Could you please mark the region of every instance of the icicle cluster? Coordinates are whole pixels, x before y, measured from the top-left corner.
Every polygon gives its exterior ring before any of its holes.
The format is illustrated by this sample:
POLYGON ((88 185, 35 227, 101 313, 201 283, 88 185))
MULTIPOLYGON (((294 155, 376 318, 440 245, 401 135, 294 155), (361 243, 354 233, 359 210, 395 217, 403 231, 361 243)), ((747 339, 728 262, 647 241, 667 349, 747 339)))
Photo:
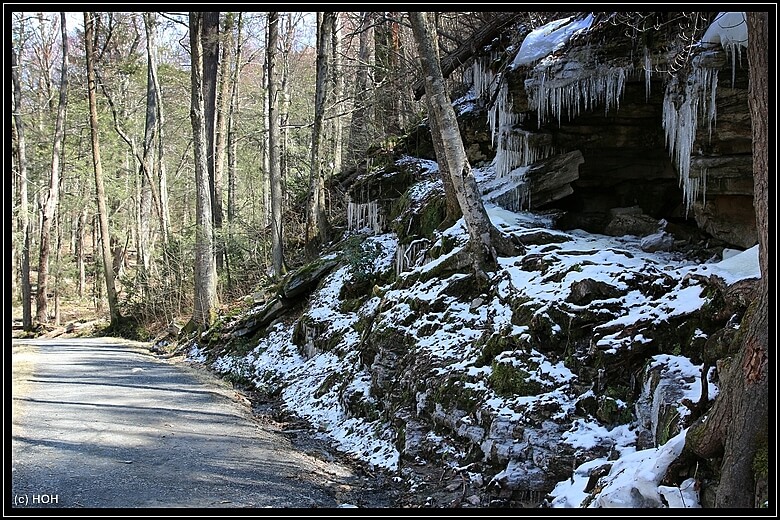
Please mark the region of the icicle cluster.
POLYGON ((396 276, 402 273, 422 265, 426 264, 426 254, 429 243, 428 239, 422 238, 413 241, 405 246, 400 244, 396 251, 395 264, 396 276))
MULTIPOLYGON (((498 177, 503 177, 519 166, 525 166, 550 156, 553 149, 549 146, 536 147, 531 143, 528 133, 516 128, 524 119, 523 114, 513 112, 506 81, 501 81, 501 75, 490 69, 487 60, 483 59, 474 61, 471 70, 471 76, 474 92, 477 99, 485 98, 494 100, 492 107, 488 111, 488 121, 491 133, 493 146, 497 149, 494 164, 498 177)), ((492 59, 496 58, 495 54, 492 59)))
POLYGON ((547 67, 538 68, 535 77, 526 81, 526 88, 529 92, 529 102, 537 112, 539 127, 554 116, 560 124, 564 115, 569 119, 577 116, 582 112, 604 104, 606 115, 612 107, 619 108, 619 99, 624 90, 626 77, 631 73, 633 66, 598 66, 594 72, 583 77, 575 77, 583 72, 580 64, 571 63, 567 65, 576 65, 575 69, 563 70, 563 76, 576 76, 563 79, 547 67))
POLYGON ((646 46, 644 49, 644 60, 643 64, 645 79, 646 101, 649 101, 651 92, 652 62, 650 56, 649 50, 646 46))
POLYGON ((352 231, 368 229, 375 235, 382 233, 384 225, 384 218, 377 201, 370 201, 366 203, 356 203, 349 200, 347 207, 347 230, 352 231))
POLYGON ((718 69, 695 67, 685 83, 681 86, 676 76, 669 83, 666 89, 663 106, 663 125, 666 136, 666 143, 673 161, 677 167, 687 212, 692 206, 701 191, 706 191, 706 168, 696 178, 690 175, 691 156, 699 122, 700 108, 702 114, 706 114, 709 133, 711 138, 712 127, 716 119, 716 95, 718 79, 718 69))

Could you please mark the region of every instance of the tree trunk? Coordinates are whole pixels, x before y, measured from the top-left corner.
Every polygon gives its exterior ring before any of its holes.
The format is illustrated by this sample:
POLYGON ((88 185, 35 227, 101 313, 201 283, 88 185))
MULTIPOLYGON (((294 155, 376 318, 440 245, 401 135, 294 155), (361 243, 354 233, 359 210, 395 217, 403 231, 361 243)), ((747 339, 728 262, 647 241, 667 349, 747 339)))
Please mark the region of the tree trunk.
MULTIPOLYGON (((17 49, 12 49, 11 55, 12 63, 14 125, 16 140, 16 157, 19 180, 19 228, 22 234, 22 248, 20 269, 23 317, 23 329, 29 332, 32 328, 32 314, 30 264, 30 257, 31 225, 29 217, 29 208, 27 160, 24 122, 21 115, 22 108, 20 72, 20 60, 17 53, 17 49)), ((23 26, 19 29, 23 32, 23 26)), ((21 47, 18 51, 20 56, 21 47)))
POLYGON ((269 105, 268 103, 269 135, 268 143, 269 157, 269 174, 271 197, 271 223, 272 265, 274 277, 281 277, 284 273, 284 267, 282 207, 281 173, 279 151, 279 124, 278 107, 279 103, 276 73, 277 51, 279 27, 279 12, 270 12, 268 20, 268 36, 267 59, 269 105))
POLYGON ((78 294, 81 299, 85 296, 86 283, 85 252, 86 243, 85 245, 87 220, 87 207, 85 206, 81 212, 77 221, 76 240, 76 253, 77 269, 79 274, 78 285, 78 294))
POLYGON ((331 152, 332 164, 330 171, 331 175, 336 174, 341 171, 343 122, 342 109, 340 108, 344 91, 344 74, 342 69, 341 58, 342 51, 341 46, 341 41, 343 36, 340 24, 337 19, 333 27, 332 38, 332 69, 331 73, 334 104, 336 114, 331 120, 331 134, 332 148, 331 152))
POLYGON ((438 163, 445 163, 452 179, 453 186, 469 233, 475 271, 479 278, 485 277, 484 270, 495 265, 496 257, 494 243, 504 249, 505 244, 501 236, 491 223, 485 209, 470 165, 467 159, 454 110, 445 89, 439 62, 436 29, 424 12, 410 12, 409 14, 426 82, 426 94, 429 105, 433 110, 430 116, 434 121, 431 128, 440 134, 444 158, 437 155, 438 163))
POLYGON ((237 22, 237 31, 235 55, 233 70, 231 96, 229 108, 227 137, 228 141, 228 198, 227 215, 228 221, 231 226, 236 217, 237 163, 237 143, 235 127, 236 118, 240 110, 239 99, 239 81, 241 68, 242 46, 242 34, 243 22, 242 17, 243 13, 239 11, 237 22))
POLYGON ((98 212, 100 234, 102 247, 103 269, 106 284, 111 326, 116 326, 121 318, 118 306, 118 299, 115 284, 115 275, 112 265, 112 259, 106 202, 99 142, 97 105, 96 98, 96 83, 94 65, 94 13, 84 12, 85 44, 88 87, 88 95, 90 118, 90 127, 94 173, 96 189, 96 200, 98 212))
POLYGON ((193 141, 195 168, 196 210, 196 232, 194 268, 194 306, 192 322, 199 329, 209 328, 215 317, 217 303, 216 280, 216 266, 214 254, 213 222, 211 212, 212 208, 208 169, 208 157, 207 120, 205 113, 203 78, 203 13, 189 12, 189 23, 191 51, 191 121, 193 132, 193 141))
POLYGON ((691 427, 686 435, 686 448, 699 456, 706 458, 722 455, 721 477, 716 491, 716 507, 743 508, 763 506, 768 497, 767 472, 769 440, 768 419, 769 399, 768 376, 768 312, 769 298, 768 227, 769 223, 768 202, 768 80, 769 76, 768 53, 770 46, 768 36, 768 13, 748 12, 747 16, 748 32, 749 100, 753 139, 754 202, 759 238, 759 259, 761 274, 758 299, 751 305, 741 324, 740 350, 722 375, 720 392, 710 412, 691 427))
POLYGON ((281 85, 279 92, 280 100, 279 117, 281 131, 279 145, 280 149, 279 154, 281 178, 282 200, 286 200, 287 195, 286 186, 287 176, 289 172, 290 140, 289 124, 291 103, 290 82, 290 63, 295 36, 295 23, 293 19, 293 13, 288 12, 285 18, 279 20, 287 19, 284 25, 285 35, 282 44, 281 76, 277 83, 281 85))
POLYGON ((328 77, 329 73, 332 37, 336 13, 332 12, 318 12, 317 35, 317 66, 315 96, 314 119, 312 134, 312 144, 309 198, 307 208, 306 247, 310 256, 314 255, 320 245, 328 242, 329 226, 325 209, 324 182, 325 158, 324 148, 323 123, 326 106, 329 99, 328 77))
MULTIPOLYGON (((462 215, 462 214, 450 171, 446 160, 438 160, 439 172, 442 180, 445 193, 446 211, 446 221, 456 222, 462 215)), ((433 117, 434 109, 430 101, 430 98, 426 98, 426 104, 429 116, 429 123, 435 154, 437 158, 446 157, 446 152, 442 138, 442 132, 438 125, 437 119, 433 117)))
POLYGON ((43 196, 40 247, 36 301, 36 320, 42 323, 48 322, 48 304, 47 297, 51 228, 59 198, 59 183, 64 135, 64 123, 66 114, 68 78, 68 39, 65 12, 60 12, 62 40, 62 61, 60 90, 52 152, 51 170, 48 193, 43 196))
POLYGON ((373 87, 370 77, 373 64, 373 48, 371 44, 373 39, 373 12, 362 12, 361 19, 358 59, 358 66, 356 74, 354 94, 355 105, 351 120, 349 136, 345 162, 349 162, 350 166, 355 166, 359 164, 367 149, 371 139, 371 132, 369 132, 369 110, 373 87))
MULTIPOLYGON (((229 94, 231 90, 231 77, 230 73, 232 52, 232 37, 234 12, 227 12, 225 18, 224 35, 222 45, 219 80, 220 92, 217 100, 214 161, 214 191, 213 198, 215 234, 223 227, 223 193, 226 146, 227 139, 226 135, 229 94)), ((217 269, 221 272, 224 268, 226 251, 224 238, 216 234, 216 253, 217 269)))
MULTIPOLYGON (((167 245, 170 223, 168 197, 167 178, 164 161, 164 117, 161 91, 157 72, 156 45, 156 28, 155 13, 146 12, 144 16, 144 23, 147 39, 148 80, 147 91, 152 96, 147 98, 147 108, 151 102, 154 107, 154 127, 151 131, 156 145, 154 151, 154 161, 149 167, 149 181, 153 186, 156 179, 158 185, 157 208, 162 244, 167 245), (157 172, 157 178, 153 179, 151 172, 157 172)), ((147 112, 147 123, 150 116, 147 112)), ((145 148, 144 157, 148 153, 145 148)))
POLYGON ((217 191, 222 189, 216 177, 216 118, 219 51, 220 47, 219 22, 220 12, 202 12, 202 31, 201 42, 203 54, 203 85, 204 111, 206 138, 208 174, 211 203, 211 210, 214 235, 221 226, 222 219, 221 210, 221 201, 217 197, 217 191))

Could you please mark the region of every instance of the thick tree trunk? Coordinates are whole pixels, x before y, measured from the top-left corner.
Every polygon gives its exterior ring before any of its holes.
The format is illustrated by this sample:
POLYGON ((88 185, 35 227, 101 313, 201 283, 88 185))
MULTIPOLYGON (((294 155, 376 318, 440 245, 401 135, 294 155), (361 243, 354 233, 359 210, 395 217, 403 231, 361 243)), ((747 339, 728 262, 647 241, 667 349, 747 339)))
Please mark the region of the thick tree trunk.
POLYGON ((282 209, 281 171, 279 148, 279 96, 276 73, 277 63, 277 48, 279 36, 279 12, 270 12, 268 20, 268 44, 267 53, 268 87, 269 102, 268 106, 269 132, 268 146, 269 154, 269 170, 271 213, 272 268, 275 277, 281 277, 285 270, 284 263, 282 209))
POLYGON ((464 149, 455 113, 445 89, 439 62, 436 29, 425 12, 410 12, 409 15, 417 44, 426 84, 426 94, 429 106, 432 110, 430 116, 434 121, 431 129, 440 133, 443 157, 437 156, 438 162, 446 164, 469 233, 475 271, 479 278, 486 276, 484 270, 495 265, 496 257, 495 244, 502 252, 510 246, 492 224, 483 205, 480 192, 464 149))
MULTIPOLYGON (((20 61, 17 53, 22 51, 13 48, 11 53, 12 65, 14 126, 16 141, 16 152, 17 170, 19 178, 19 226, 22 236, 22 247, 20 263, 20 273, 21 295, 23 314, 23 329, 29 332, 32 328, 32 314, 30 264, 31 226, 29 216, 29 201, 27 175, 27 158, 24 122, 22 118, 21 81, 20 61)), ((24 30, 22 24, 20 31, 24 30)))
POLYGON ((191 121, 193 132, 193 141, 195 168, 196 218, 195 267, 193 323, 199 329, 209 328, 215 317, 217 303, 216 280, 216 266, 214 254, 213 222, 211 212, 212 208, 208 169, 208 144, 205 111, 203 81, 203 13, 190 12, 191 75, 191 121))
POLYGON ((217 209, 215 163, 217 88, 220 39, 219 32, 219 12, 202 12, 202 31, 201 38, 203 67, 202 80, 203 84, 204 112, 208 173, 211 202, 212 221, 215 229, 217 228, 217 221, 221 222, 221 205, 219 216, 217 209))
MULTIPOLYGON (((462 215, 462 213, 449 168, 446 160, 439 160, 439 170, 443 183, 445 193, 446 209, 446 219, 453 222, 459 219, 462 215)), ((446 157, 446 152, 442 138, 442 132, 438 125, 437 120, 433 115, 434 110, 429 98, 427 98, 426 103, 429 116, 429 124, 431 128, 432 141, 434 146, 434 151, 437 158, 442 157, 446 157)))
POLYGON ((96 188, 96 199, 102 248, 103 268, 109 305, 110 321, 112 326, 117 325, 121 317, 119 311, 117 294, 115 284, 115 275, 112 264, 112 259, 106 202, 99 142, 97 105, 96 98, 96 83, 94 65, 94 25, 95 17, 94 13, 84 12, 84 18, 89 107, 91 140, 95 182, 96 188))
POLYGON ((762 506, 767 499, 769 431, 768 426, 769 393, 768 382, 768 308, 769 304, 768 221, 768 70, 768 14, 749 12, 747 16, 748 29, 749 97, 753 139, 754 203, 759 234, 759 258, 761 273, 759 296, 744 317, 740 329, 745 331, 740 338, 741 347, 737 356, 728 363, 725 372, 721 374, 721 390, 710 412, 690 428, 686 437, 686 448, 697 455, 706 458, 722 455, 721 479, 717 487, 716 507, 741 508, 762 506))
POLYGON ((67 103, 68 73, 68 39, 65 12, 60 13, 62 40, 62 61, 60 90, 52 152, 50 180, 47 194, 43 196, 39 261, 38 266, 38 276, 36 300, 36 318, 38 322, 44 323, 48 322, 48 284, 51 229, 59 199, 59 183, 64 135, 64 125, 67 103))
POLYGON ((317 37, 317 63, 314 116, 312 135, 311 170, 310 175, 309 197, 307 209, 306 244, 309 255, 313 255, 318 249, 320 245, 328 242, 329 232, 329 225, 325 209, 324 177, 325 161, 323 122, 327 103, 329 99, 329 73, 332 37, 335 22, 336 12, 318 12, 317 37))

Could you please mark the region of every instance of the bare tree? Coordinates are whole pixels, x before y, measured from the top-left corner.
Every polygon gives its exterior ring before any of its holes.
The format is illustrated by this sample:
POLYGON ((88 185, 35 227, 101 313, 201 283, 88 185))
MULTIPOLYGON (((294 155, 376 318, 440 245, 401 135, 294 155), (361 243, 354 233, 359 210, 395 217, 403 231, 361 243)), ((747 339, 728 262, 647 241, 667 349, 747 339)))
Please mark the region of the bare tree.
POLYGON ((311 166, 309 196, 307 208, 306 239, 306 246, 310 255, 314 254, 319 245, 327 242, 330 233, 328 220, 325 210, 325 194, 324 185, 325 161, 323 127, 323 121, 329 96, 329 73, 332 38, 336 16, 336 12, 318 12, 317 31, 317 62, 314 117, 312 137, 311 166))
MULTIPOLYGON (((220 42, 219 12, 202 12, 202 31, 201 42, 203 50, 203 89, 205 129, 206 133, 208 174, 211 203, 211 210, 214 233, 215 249, 219 252, 216 235, 222 226, 222 204, 221 200, 222 188, 222 180, 218 175, 216 164, 217 132, 217 95, 219 68, 220 42)), ((215 254, 218 269, 222 268, 222 262, 219 254, 215 254)))
POLYGON ((211 195, 208 171, 208 158, 207 121, 205 114, 203 72, 203 46, 204 12, 189 12, 189 23, 191 54, 191 121, 193 132, 193 142, 195 166, 196 210, 195 270, 194 291, 194 307, 192 321, 193 326, 200 329, 208 328, 215 318, 218 301, 216 287, 217 274, 215 261, 211 195))
POLYGON ((236 217, 237 207, 236 199, 237 181, 237 141, 235 128, 236 122, 236 117, 240 109, 239 100, 239 80, 241 68, 242 48, 243 12, 239 12, 237 18, 237 33, 235 45, 235 57, 232 70, 232 85, 227 126, 227 142, 228 184, 228 193, 227 218, 230 225, 236 217))
POLYGON ((60 88, 52 150, 51 169, 47 194, 42 196, 41 207, 42 212, 36 302, 36 320, 41 323, 48 323, 48 284, 51 229, 59 199, 59 190, 61 170, 61 160, 64 137, 64 127, 67 103, 68 71, 68 38, 65 12, 60 12, 60 20, 62 39, 62 58, 60 88))
MULTIPOLYGON (((115 284, 115 273, 113 267, 106 202, 99 142, 97 105, 96 98, 96 79, 94 65, 94 29, 95 13, 84 12, 85 43, 87 72, 90 128, 95 182, 101 245, 102 246, 103 269, 106 285, 111 325, 116 326, 121 318, 118 305, 118 299, 115 284)), ((64 26, 64 13, 63 15, 63 28, 64 26)))
POLYGON ((278 277, 284 274, 283 227, 281 211, 282 211, 281 171, 279 147, 279 94, 276 75, 277 61, 277 49, 279 34, 279 12, 270 12, 268 16, 268 39, 267 54, 268 88, 269 101, 268 107, 269 132, 268 137, 271 216, 272 264, 274 276, 278 277))
MULTIPOLYGON (((21 115, 22 109, 20 71, 20 58, 22 47, 21 42, 18 49, 12 49, 11 55, 12 65, 14 125, 13 129, 16 143, 15 152, 15 158, 17 165, 17 173, 19 180, 19 228, 22 234, 22 249, 20 270, 23 314, 23 328, 27 331, 32 330, 32 312, 30 266, 31 225, 29 217, 29 209, 27 160, 24 122, 21 115)), ((20 30, 23 35, 24 27, 22 20, 20 30)))
POLYGON ((409 14, 425 78, 427 102, 431 112, 429 116, 433 121, 432 130, 442 142, 436 148, 438 163, 445 163, 451 179, 469 234, 474 268, 478 276, 485 277, 484 269, 495 265, 497 251, 511 253, 514 247, 492 224, 482 202, 480 192, 465 152, 454 110, 445 88, 439 60, 436 27, 426 12, 410 12, 409 14))
MULTIPOLYGON (((156 171, 157 175, 158 193, 157 200, 160 229, 163 244, 167 244, 170 224, 168 197, 167 178, 164 160, 164 114, 161 91, 158 74, 157 60, 156 35, 157 31, 155 13, 146 12, 143 17, 147 39, 148 81, 147 91, 152 93, 152 98, 147 97, 147 108, 150 102, 154 107, 154 119, 155 127, 153 132, 156 145, 154 156, 154 164, 150 167, 150 171, 156 171)), ((149 176, 149 182, 154 185, 153 179, 149 176)))

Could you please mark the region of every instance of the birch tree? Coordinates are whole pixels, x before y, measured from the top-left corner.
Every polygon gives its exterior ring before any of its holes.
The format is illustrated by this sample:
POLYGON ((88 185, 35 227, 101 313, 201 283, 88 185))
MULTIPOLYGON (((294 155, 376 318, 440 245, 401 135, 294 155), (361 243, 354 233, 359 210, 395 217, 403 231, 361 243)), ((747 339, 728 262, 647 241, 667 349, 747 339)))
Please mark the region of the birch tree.
POLYGON ((438 134, 434 138, 434 143, 440 137, 440 146, 436 146, 437 161, 446 165, 469 234, 475 272, 481 278, 486 277, 484 270, 495 265, 498 251, 504 253, 514 253, 513 244, 493 226, 483 205, 473 172, 466 155, 454 110, 446 91, 439 59, 436 28, 428 14, 420 12, 410 12, 409 14, 425 80, 426 97, 430 111, 429 117, 433 120, 432 131, 438 134))

